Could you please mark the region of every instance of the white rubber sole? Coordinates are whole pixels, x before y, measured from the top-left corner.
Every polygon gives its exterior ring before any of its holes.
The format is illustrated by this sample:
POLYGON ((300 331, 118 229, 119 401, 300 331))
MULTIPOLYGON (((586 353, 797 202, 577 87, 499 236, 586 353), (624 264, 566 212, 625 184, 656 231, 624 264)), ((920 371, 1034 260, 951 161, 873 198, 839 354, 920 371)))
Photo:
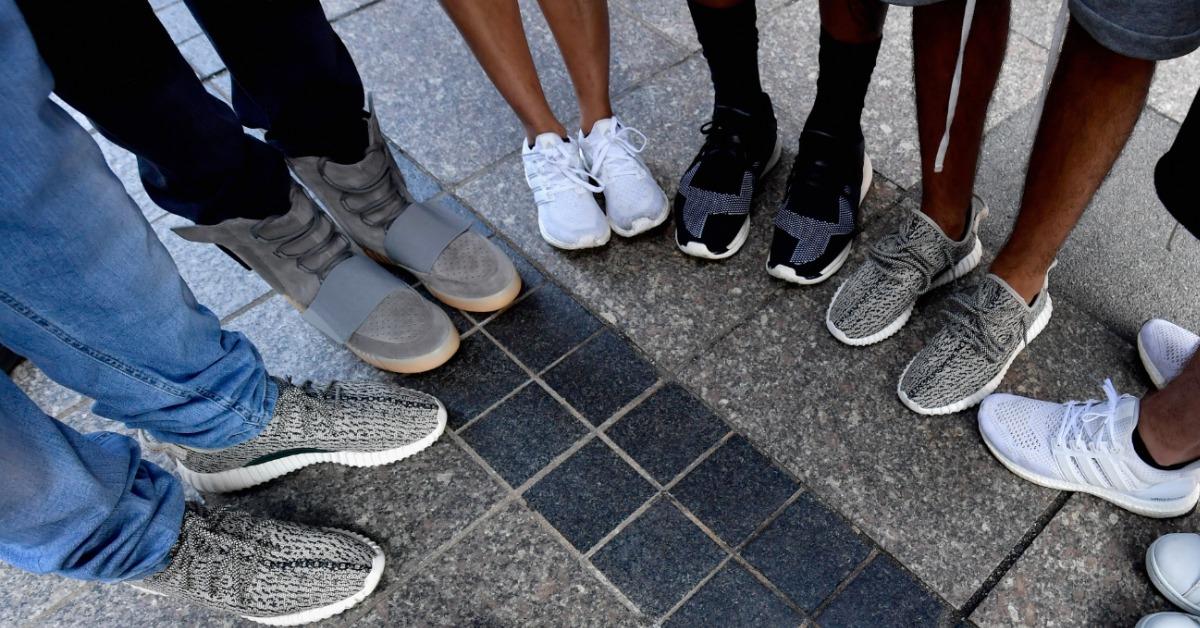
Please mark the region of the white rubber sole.
POLYGON ((447 424, 447 411, 439 402, 438 423, 435 429, 420 440, 398 448, 376 452, 356 452, 346 451, 296 454, 252 466, 212 473, 200 473, 187 468, 181 463, 177 466, 180 476, 200 492, 220 493, 242 490, 283 476, 300 469, 317 463, 333 463, 357 467, 370 467, 390 464, 411 456, 429 447, 441 437, 447 424))
POLYGON ((911 410, 919 414, 930 416, 950 414, 961 411, 979 404, 985 398, 997 389, 1016 357, 1044 330, 1052 315, 1053 305, 1050 295, 1046 294, 1047 302, 1045 307, 1035 319, 1026 334, 1026 340, 1006 361, 999 373, 978 390, 965 398, 945 406, 934 408, 925 408, 908 398, 906 394, 901 390, 900 386, 913 362, 909 362, 900 377, 897 386, 897 393, 902 403, 911 410))
POLYGON ((663 203, 659 213, 653 217, 648 217, 635 219, 631 228, 627 230, 621 228, 610 219, 609 222, 611 230, 620 236, 628 238, 639 235, 657 227, 664 223, 670 215, 670 204, 665 194, 662 195, 663 203))
MULTIPOLYGON (((677 247, 688 256, 711 260, 720 260, 728 258, 740 251, 748 238, 750 227, 750 215, 747 214, 744 223, 725 252, 719 253, 713 253, 707 246, 700 242, 692 241, 680 246, 676 237, 677 247)), ((781 141, 778 137, 771 156, 762 174, 758 178, 756 185, 761 183, 775 167, 778 163, 781 155, 782 147, 781 141)))
POLYGON ((1146 517, 1161 518, 1180 516, 1191 511, 1200 499, 1200 485, 1196 486, 1190 495, 1173 500, 1148 500, 1136 498, 1123 493, 1089 485, 1070 482, 1033 473, 1006 457, 994 445, 982 430, 981 435, 985 444, 996 459, 1011 472, 1025 480, 1038 485, 1057 490, 1086 493, 1108 501, 1121 508, 1146 517))
POLYGON ((1147 548, 1146 557, 1146 565, 1148 576, 1158 591, 1176 606, 1194 615, 1200 615, 1200 606, 1189 601, 1167 584, 1154 556, 1154 547, 1158 542, 1157 540, 1147 548))
MULTIPOLYGON (((911 306, 898 317, 879 331, 873 334, 859 338, 850 337, 836 327, 830 316, 832 308, 845 284, 843 283, 836 291, 827 309, 825 321, 827 328, 836 339, 845 344, 852 346, 866 346, 878 343, 892 336, 905 326, 910 318, 915 306, 911 306)), ((930 291, 947 284, 970 273, 978 266, 982 259, 983 251, 981 241, 976 237, 975 244, 971 252, 947 271, 938 276, 930 285, 930 291)))
POLYGON ((539 231, 543 239, 553 247, 564 250, 580 250, 600 247, 606 245, 611 238, 611 228, 606 223, 604 233, 598 235, 582 238, 574 242, 568 242, 555 238, 549 234, 539 220, 539 231))
MULTIPOLYGON (((1144 616, 1136 623, 1134 628, 1147 628, 1161 616, 1178 615, 1178 613, 1168 612, 1157 612, 1144 616)), ((1200 617, 1192 617, 1195 619, 1200 619, 1200 617)))
MULTIPOLYGON (((769 259, 765 267, 768 274, 778 279, 800 285, 815 285, 826 281, 840 270, 850 255, 852 250, 853 240, 851 240, 833 261, 820 271, 816 277, 810 278, 799 276, 791 267, 781 264, 771 266, 769 259)), ((860 206, 869 191, 873 178, 873 168, 868 154, 864 153, 864 160, 859 202, 860 206)))
POLYGON ((1138 353, 1143 366, 1150 378, 1152 382, 1157 389, 1162 389, 1167 383, 1166 379, 1159 370, 1149 358, 1144 346, 1141 333, 1139 333, 1136 341, 1138 353))

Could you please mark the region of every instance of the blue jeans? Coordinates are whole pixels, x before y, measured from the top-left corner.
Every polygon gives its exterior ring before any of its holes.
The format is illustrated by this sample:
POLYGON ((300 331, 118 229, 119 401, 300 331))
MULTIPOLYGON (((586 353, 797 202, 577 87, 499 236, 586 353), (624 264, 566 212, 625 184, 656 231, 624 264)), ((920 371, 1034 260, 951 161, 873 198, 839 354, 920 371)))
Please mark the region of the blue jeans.
MULTIPOLYGON (((239 334, 222 331, 216 316, 195 301, 149 224, 106 165, 97 144, 64 111, 48 99, 53 82, 13 1, 0 0, 0 118, 5 128, 0 137, 0 343, 25 356, 56 381, 96 400, 93 411, 168 442, 203 448, 223 448, 256 436, 272 415, 277 392, 252 344, 239 334)), ((165 566, 184 514, 180 482, 163 470, 141 459, 137 441, 112 433, 83 435, 43 413, 5 376, 0 373, 0 560, 30 571, 56 573, 74 578, 110 581, 146 577, 165 566)))

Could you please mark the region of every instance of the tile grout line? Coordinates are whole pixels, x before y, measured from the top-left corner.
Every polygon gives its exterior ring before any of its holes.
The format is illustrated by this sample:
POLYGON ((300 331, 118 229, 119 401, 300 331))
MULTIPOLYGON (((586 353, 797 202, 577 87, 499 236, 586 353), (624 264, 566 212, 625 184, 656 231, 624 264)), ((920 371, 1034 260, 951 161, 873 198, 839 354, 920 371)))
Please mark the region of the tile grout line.
POLYGON ((831 605, 833 601, 839 597, 879 556, 883 554, 879 546, 874 546, 865 558, 841 580, 831 593, 826 596, 811 612, 812 621, 816 622, 818 617, 831 605))

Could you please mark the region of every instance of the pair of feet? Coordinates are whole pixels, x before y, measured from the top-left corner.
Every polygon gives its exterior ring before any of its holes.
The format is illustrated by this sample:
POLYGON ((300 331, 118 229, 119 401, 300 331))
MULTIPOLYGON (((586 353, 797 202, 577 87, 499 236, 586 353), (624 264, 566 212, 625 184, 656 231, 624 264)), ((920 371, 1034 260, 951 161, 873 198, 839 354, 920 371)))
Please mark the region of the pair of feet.
POLYGON ((369 112, 369 147, 360 162, 345 165, 320 156, 292 158, 287 161, 299 183, 292 185, 288 212, 260 220, 237 218, 215 224, 175 228, 177 234, 189 240, 216 244, 286 297, 315 327, 371 364, 389 371, 412 373, 430 370, 446 362, 458 349, 459 334, 443 309, 423 298, 413 287, 378 264, 413 274, 435 298, 452 307, 477 312, 497 311, 512 302, 520 291, 521 281, 511 261, 494 243, 471 230, 470 220, 446 208, 413 202, 371 108, 369 112))
POLYGON ((1146 569, 1151 581, 1163 596, 1186 613, 1162 612, 1149 615, 1138 622, 1136 628, 1200 628, 1200 534, 1175 533, 1162 536, 1149 546, 1146 555, 1146 569))
MULTIPOLYGON (((131 584, 137 588, 273 625, 296 625, 321 620, 345 611, 367 597, 378 584, 385 563, 384 552, 370 540, 350 531, 264 519, 231 510, 211 511, 189 503, 183 519, 181 531, 164 570, 131 584)), ((315 463, 329 462, 362 467, 383 465, 406 458, 434 444, 446 427, 446 411, 434 397, 389 384, 369 382, 295 385, 286 380, 276 380, 278 395, 272 420, 257 437, 223 450, 200 450, 158 442, 143 436, 147 448, 163 451, 177 462, 178 474, 202 492, 228 492, 254 486, 315 463)))
POLYGON ((633 237, 662 224, 670 212, 666 197, 639 155, 646 145, 646 137, 640 132, 623 124, 615 116, 597 121, 587 135, 579 131, 573 141, 553 133, 545 133, 522 145, 522 156, 527 182, 533 192, 538 214, 539 230, 544 240, 556 248, 572 250, 598 247, 607 244, 613 231, 624 237, 633 237), (605 203, 603 210, 596 200, 596 193, 602 193, 605 203))

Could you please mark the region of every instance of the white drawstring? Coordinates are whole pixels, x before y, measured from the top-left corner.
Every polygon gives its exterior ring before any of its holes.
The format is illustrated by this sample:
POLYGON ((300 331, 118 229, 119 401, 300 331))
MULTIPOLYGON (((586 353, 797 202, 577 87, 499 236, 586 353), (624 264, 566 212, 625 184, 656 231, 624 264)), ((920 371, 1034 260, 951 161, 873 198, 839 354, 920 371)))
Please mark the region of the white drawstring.
POLYGON ((609 164, 609 177, 615 177, 641 174, 643 165, 637 155, 643 151, 647 143, 647 137, 635 128, 625 126, 617 122, 597 139, 597 149, 589 173, 599 182, 602 166, 609 164), (619 149, 614 151, 614 145, 619 149))
POLYGON ((523 159, 533 164, 532 172, 527 177, 534 194, 537 203, 548 201, 554 192, 580 188, 593 193, 603 192, 604 186, 597 181, 593 185, 589 171, 572 163, 572 144, 563 143, 552 147, 537 146, 534 151, 523 155, 523 159), (554 176, 555 171, 561 176, 554 176))
POLYGON ((944 132, 935 159, 934 170, 936 174, 942 172, 945 157, 950 139, 950 133, 956 110, 959 93, 966 46, 968 41, 976 4, 976 0, 967 0, 963 20, 960 37, 960 44, 950 90, 945 127, 944 132))

